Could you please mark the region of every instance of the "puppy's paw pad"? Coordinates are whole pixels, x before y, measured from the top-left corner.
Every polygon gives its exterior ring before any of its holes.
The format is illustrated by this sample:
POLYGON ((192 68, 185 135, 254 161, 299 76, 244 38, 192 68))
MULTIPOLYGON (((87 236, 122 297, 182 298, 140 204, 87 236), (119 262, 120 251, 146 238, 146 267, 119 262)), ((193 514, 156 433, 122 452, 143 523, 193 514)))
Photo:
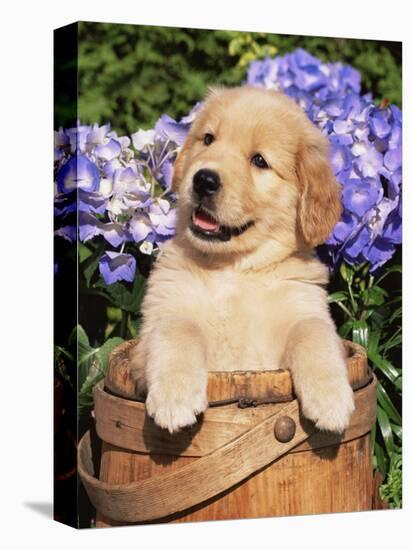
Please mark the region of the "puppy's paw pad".
POLYGON ((205 411, 208 405, 206 391, 198 391, 188 395, 180 395, 176 396, 166 395, 167 392, 162 392, 159 388, 153 387, 149 390, 146 402, 146 409, 148 414, 160 428, 167 429, 170 433, 174 433, 185 427, 191 426, 197 422, 196 414, 197 415, 205 411))
POLYGON ((329 383, 318 392, 314 392, 310 395, 303 392, 302 397, 302 411, 305 416, 314 422, 316 427, 320 430, 342 433, 349 425, 351 416, 355 408, 353 392, 347 380, 334 381, 329 383))

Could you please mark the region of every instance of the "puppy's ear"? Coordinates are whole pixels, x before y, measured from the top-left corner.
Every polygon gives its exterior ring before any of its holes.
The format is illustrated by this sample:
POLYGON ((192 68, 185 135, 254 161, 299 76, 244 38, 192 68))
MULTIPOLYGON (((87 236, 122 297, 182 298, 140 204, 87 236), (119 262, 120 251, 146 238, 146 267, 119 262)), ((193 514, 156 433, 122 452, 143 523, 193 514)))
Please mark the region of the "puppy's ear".
POLYGON ((179 186, 184 174, 184 167, 186 160, 189 148, 189 140, 191 139, 189 135, 183 145, 178 154, 173 166, 172 189, 173 192, 177 192, 179 186))
POLYGON ((310 138, 302 142, 297 154, 297 176, 301 191, 298 216, 301 232, 306 243, 312 247, 322 244, 327 238, 340 217, 342 211, 340 186, 335 179, 328 157, 328 141, 315 127, 311 132, 310 138))

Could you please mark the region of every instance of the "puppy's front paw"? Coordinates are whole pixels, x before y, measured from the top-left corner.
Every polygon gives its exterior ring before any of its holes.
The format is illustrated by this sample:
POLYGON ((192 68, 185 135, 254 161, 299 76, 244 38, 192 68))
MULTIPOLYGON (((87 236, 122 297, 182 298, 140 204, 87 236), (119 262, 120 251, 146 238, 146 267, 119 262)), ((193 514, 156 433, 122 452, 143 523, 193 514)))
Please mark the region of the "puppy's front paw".
POLYGON ((348 381, 344 378, 331 378, 318 383, 316 386, 306 387, 302 387, 300 393, 302 411, 303 415, 313 421, 318 429, 341 433, 348 427, 351 415, 354 410, 354 399, 352 389, 348 381))
POLYGON ((146 409, 149 416, 153 418, 156 424, 160 427, 166 429, 171 433, 177 432, 182 428, 195 424, 197 420, 196 415, 204 412, 208 404, 206 391, 207 385, 198 384, 196 387, 181 389, 174 381, 173 383, 155 382, 150 386, 146 402, 146 409))

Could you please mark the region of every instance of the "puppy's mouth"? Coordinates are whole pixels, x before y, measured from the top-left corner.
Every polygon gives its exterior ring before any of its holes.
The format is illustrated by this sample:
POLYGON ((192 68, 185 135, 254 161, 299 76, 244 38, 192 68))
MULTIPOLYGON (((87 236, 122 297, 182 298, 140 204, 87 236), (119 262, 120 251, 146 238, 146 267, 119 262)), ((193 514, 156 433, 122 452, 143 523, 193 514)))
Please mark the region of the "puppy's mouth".
POLYGON ((191 218, 190 229, 195 236, 204 240, 215 241, 220 241, 224 242, 228 241, 233 237, 239 236, 255 223, 252 220, 238 227, 229 226, 220 224, 216 217, 203 207, 199 206, 196 210, 193 211, 191 218))

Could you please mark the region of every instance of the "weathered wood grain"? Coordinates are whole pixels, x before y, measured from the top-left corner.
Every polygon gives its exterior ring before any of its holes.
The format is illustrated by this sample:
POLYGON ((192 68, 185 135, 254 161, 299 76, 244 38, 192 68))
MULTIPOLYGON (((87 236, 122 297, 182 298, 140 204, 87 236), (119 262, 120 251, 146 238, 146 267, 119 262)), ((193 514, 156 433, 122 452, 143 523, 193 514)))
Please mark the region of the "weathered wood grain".
MULTIPOLYGON (((282 410, 285 405, 281 403, 262 405, 255 408, 239 409, 236 404, 207 409, 197 424, 187 430, 172 435, 166 430, 161 429, 145 414, 145 404, 130 400, 120 399, 105 392, 101 382, 94 390, 96 425, 97 433, 102 440, 113 445, 142 453, 151 453, 178 456, 200 457, 212 452, 250 429, 269 415, 282 410)), ((375 385, 369 384, 355 393, 356 414, 352 415, 350 425, 342 436, 328 432, 315 432, 308 441, 302 444, 304 449, 318 448, 358 437, 369 431, 375 420, 375 407, 374 403, 375 385)))
POLYGON ((79 470, 90 498, 102 514, 118 521, 136 522, 162 518, 185 510, 220 494, 266 466, 307 438, 314 429, 312 424, 299 418, 299 410, 296 400, 284 405, 281 410, 273 413, 245 433, 211 453, 193 461, 173 471, 165 471, 160 475, 125 484, 115 484, 96 480, 89 469, 90 461, 88 457, 90 446, 87 435, 81 442, 79 446, 80 459, 79 470), (274 428, 277 418, 287 415, 296 422, 296 433, 291 441, 284 443, 277 441, 274 435, 274 428))
MULTIPOLYGON (((278 369, 279 370, 255 371, 246 371, 210 372, 208 376, 208 398, 209 402, 242 397, 246 396, 271 399, 278 397, 280 402, 294 399, 292 379, 288 370, 278 369)), ((108 370, 105 380, 105 386, 112 394, 129 399, 136 399, 136 388, 130 372, 128 360, 130 350, 136 345, 137 340, 130 340, 122 344, 113 350, 110 358, 108 370)), ((368 377, 368 369, 367 360, 364 349, 355 343, 344 341, 344 345, 347 353, 347 361, 348 375, 353 388, 356 389, 363 384, 368 377)))
MULTIPOLYGON (((131 341, 117 348, 112 355, 104 389, 102 385, 95 389, 97 432, 103 440, 99 482, 91 477, 91 462, 88 467, 91 484, 98 482, 95 490, 105 502, 99 508, 96 526, 101 527, 136 522, 193 521, 363 510, 371 509, 373 488, 369 431, 374 421, 376 397, 375 382, 368 384, 370 378, 365 351, 359 346, 346 342, 348 375, 355 392, 356 409, 349 426, 341 438, 337 434, 315 431, 308 439, 297 416, 298 433, 289 444, 277 442, 272 432, 275 418, 297 407, 290 375, 288 371, 242 372, 215 372, 209 374, 208 399, 213 401, 243 397, 278 399, 280 402, 249 409, 240 409, 234 404, 207 409, 198 425, 180 434, 177 438, 160 429, 145 415, 144 404, 136 400, 135 386, 128 369, 128 352, 135 342, 131 341), (276 445, 287 451, 281 458, 272 458, 276 445)), ((81 449, 87 465, 87 445, 81 449)))

